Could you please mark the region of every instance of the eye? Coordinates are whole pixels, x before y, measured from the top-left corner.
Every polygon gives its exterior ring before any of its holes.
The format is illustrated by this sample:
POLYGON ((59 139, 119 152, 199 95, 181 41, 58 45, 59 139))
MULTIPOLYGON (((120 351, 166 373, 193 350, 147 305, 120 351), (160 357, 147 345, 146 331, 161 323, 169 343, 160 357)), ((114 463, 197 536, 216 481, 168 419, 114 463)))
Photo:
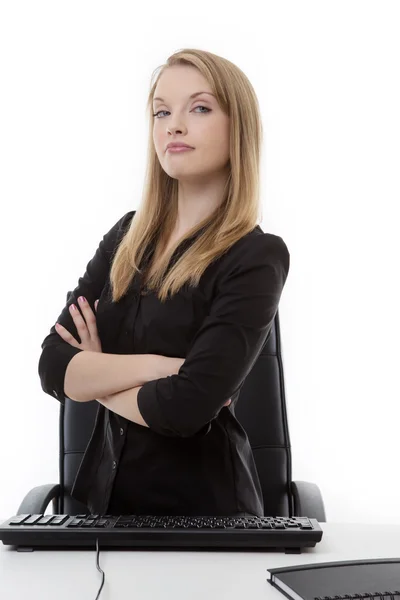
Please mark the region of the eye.
MULTIPOLYGON (((198 108, 205 108, 207 112, 205 113, 198 113, 201 114, 206 114, 209 112, 211 112, 211 109, 202 105, 197 105, 193 110, 197 109, 198 108)), ((169 112, 170 111, 161 110, 153 114, 153 117, 161 118, 157 116, 160 114, 159 113, 165 112, 169 112)))

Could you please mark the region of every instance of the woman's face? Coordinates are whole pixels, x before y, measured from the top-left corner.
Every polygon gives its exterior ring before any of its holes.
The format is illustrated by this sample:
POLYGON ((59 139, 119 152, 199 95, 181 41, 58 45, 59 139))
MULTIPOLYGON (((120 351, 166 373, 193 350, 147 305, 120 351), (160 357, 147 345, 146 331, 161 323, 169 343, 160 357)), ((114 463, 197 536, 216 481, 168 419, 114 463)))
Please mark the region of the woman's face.
POLYGON ((209 175, 226 168, 229 158, 229 117, 221 109, 207 81, 198 70, 190 66, 176 65, 167 69, 161 76, 154 91, 153 112, 158 114, 153 117, 153 139, 157 155, 163 169, 170 177, 183 181, 203 179, 209 175), (182 142, 194 148, 183 152, 171 152, 165 148, 169 142, 182 142), (194 98, 189 97, 196 92, 203 92, 194 98))

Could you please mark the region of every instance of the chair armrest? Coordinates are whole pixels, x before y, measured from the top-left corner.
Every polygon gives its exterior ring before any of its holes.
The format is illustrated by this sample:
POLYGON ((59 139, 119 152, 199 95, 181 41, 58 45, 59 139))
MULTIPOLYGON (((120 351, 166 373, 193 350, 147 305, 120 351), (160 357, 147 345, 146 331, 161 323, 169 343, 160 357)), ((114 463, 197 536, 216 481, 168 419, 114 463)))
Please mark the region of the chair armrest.
POLYGON ((24 514, 44 514, 51 500, 53 503, 53 510, 52 514, 57 514, 58 506, 58 499, 61 487, 60 484, 45 484, 33 488, 27 493, 19 507, 17 515, 24 514))
POLYGON ((291 481, 291 490, 294 501, 294 516, 306 516, 310 518, 314 518, 319 522, 326 522, 326 517, 324 504, 319 487, 314 483, 303 481, 291 481))

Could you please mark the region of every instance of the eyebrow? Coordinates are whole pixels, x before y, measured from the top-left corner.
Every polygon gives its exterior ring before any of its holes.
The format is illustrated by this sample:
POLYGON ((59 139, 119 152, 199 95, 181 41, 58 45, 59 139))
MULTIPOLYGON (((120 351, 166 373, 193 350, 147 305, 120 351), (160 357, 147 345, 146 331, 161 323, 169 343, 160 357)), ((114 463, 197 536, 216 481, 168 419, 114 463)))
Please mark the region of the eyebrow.
MULTIPOLYGON (((215 95, 209 92, 204 91, 201 91, 194 93, 189 96, 189 99, 191 99, 201 94, 207 94, 211 95, 215 97, 215 95)), ((153 97, 153 102, 158 101, 156 100, 164 101, 164 99, 159 97, 155 97, 154 99, 153 97)))

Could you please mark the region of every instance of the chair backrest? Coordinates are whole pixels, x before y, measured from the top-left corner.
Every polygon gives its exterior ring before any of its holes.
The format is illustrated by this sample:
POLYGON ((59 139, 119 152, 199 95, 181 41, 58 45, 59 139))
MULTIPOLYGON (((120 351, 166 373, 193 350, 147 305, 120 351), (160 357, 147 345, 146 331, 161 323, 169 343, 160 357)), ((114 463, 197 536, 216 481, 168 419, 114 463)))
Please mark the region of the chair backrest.
MULTIPOLYGON (((292 475, 291 470, 291 454, 286 406, 280 336, 279 313, 277 311, 270 334, 261 352, 243 384, 236 406, 235 415, 247 434, 253 453, 262 489, 264 502, 264 515, 285 516, 293 516, 293 500, 290 488, 292 475)), ((60 403, 60 455, 59 460, 61 494, 59 500, 58 513, 75 515, 88 512, 87 507, 69 495, 94 426, 98 405, 96 400, 84 403, 73 401, 66 397, 65 405, 60 403)))

